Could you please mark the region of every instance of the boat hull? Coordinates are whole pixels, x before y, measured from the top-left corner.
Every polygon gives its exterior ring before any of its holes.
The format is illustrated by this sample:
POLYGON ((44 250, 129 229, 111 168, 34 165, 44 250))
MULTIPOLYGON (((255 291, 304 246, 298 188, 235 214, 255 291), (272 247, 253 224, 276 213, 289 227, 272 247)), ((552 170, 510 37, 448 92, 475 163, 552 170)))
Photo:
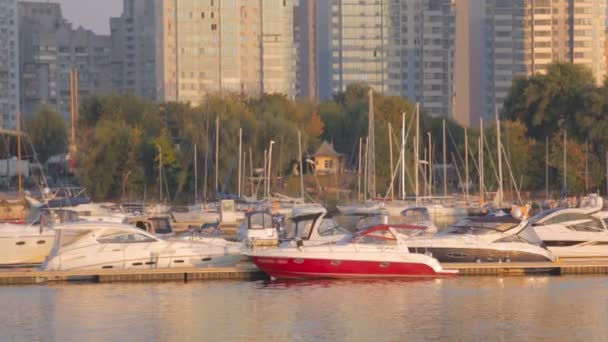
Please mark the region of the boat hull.
POLYGON ((252 256, 252 261, 262 270, 272 277, 278 279, 299 279, 322 278, 348 279, 359 278, 410 278, 414 277, 429 278, 454 276, 455 272, 445 271, 436 272, 431 266, 424 263, 414 262, 395 262, 360 260, 345 260, 304 258, 265 256, 252 256))
POLYGON ((0 236, 0 265, 41 264, 49 254, 52 248, 54 240, 54 234, 45 231, 42 235, 35 232, 28 234, 30 229, 23 228, 24 232, 13 236, 9 234, 0 236))
POLYGON ((532 262, 545 262, 553 260, 546 255, 526 251, 516 250, 507 250, 476 248, 460 248, 438 247, 420 247, 416 248, 410 247, 410 252, 417 253, 429 254, 435 258, 440 262, 446 263, 451 262, 532 262))

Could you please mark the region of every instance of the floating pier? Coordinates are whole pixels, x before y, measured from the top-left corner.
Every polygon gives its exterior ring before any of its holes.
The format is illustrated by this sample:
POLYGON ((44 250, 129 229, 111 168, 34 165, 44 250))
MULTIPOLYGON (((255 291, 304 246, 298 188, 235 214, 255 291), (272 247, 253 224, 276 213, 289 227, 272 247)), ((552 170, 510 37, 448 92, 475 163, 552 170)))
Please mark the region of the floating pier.
POLYGON ((118 270, 107 269, 92 271, 41 271, 33 269, 6 270, 0 271, 0 285, 20 285, 43 284, 66 282, 87 282, 102 283, 125 282, 151 282, 176 281, 180 282, 214 280, 236 280, 245 281, 269 279, 264 273, 252 265, 245 265, 228 268, 184 268, 162 269, 146 269, 136 270, 132 269, 118 270))
MULTIPOLYGON (((128 269, 123 270, 115 269, 103 269, 92 271, 40 271, 36 269, 6 269, 0 271, 0 285, 25 285, 70 282, 114 283, 119 282, 180 282, 218 280, 231 280, 242 281, 265 280, 270 278, 252 264, 244 262, 235 267, 223 268, 210 267, 206 268, 140 269, 142 270, 128 269)), ((562 260, 555 262, 511 263, 442 263, 443 269, 458 270, 460 276, 520 276, 537 274, 554 275, 604 275, 608 274, 608 259, 581 259, 577 260, 562 260)))
POLYGON ((458 270, 461 276, 476 276, 523 275, 538 274, 561 275, 608 274, 608 259, 593 259, 565 259, 554 262, 531 262, 509 263, 445 263, 441 265, 446 269, 451 270, 458 270))

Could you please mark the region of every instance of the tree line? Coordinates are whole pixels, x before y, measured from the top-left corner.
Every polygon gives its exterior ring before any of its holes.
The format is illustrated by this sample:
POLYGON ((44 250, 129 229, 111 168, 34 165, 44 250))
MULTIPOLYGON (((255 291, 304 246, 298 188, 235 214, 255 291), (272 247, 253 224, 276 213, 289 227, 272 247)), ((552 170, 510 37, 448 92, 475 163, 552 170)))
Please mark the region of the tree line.
MULTIPOLYGON (((281 95, 272 94, 253 99, 234 94, 208 95, 196 106, 183 103, 157 103, 130 95, 95 95, 81 102, 77 133, 77 176, 90 195, 97 199, 158 198, 160 170, 170 202, 191 202, 196 198, 214 198, 217 192, 237 193, 239 129, 242 129, 244 168, 247 175, 264 166, 264 153, 274 140, 272 176, 288 178, 297 159, 313 154, 323 140, 331 141, 337 151, 344 154, 346 168, 356 171, 368 130, 368 85, 352 84, 331 101, 315 104, 290 100, 281 95), (215 158, 216 142, 219 142, 218 165, 219 171, 216 176, 215 158), (299 155, 298 130, 301 134, 304 156, 299 155), (220 123, 216 138, 216 121, 220 123)), ((502 142, 508 161, 503 167, 507 186, 518 189, 541 190, 545 187, 545 153, 548 145, 550 189, 560 191, 562 182, 563 132, 567 132, 567 191, 571 193, 597 189, 604 184, 603 162, 608 142, 608 121, 605 115, 608 111, 608 87, 596 85, 590 71, 581 66, 556 62, 547 68, 547 74, 516 78, 500 115, 502 142)), ((415 104, 405 98, 374 93, 376 168, 378 190, 382 196, 387 192, 392 177, 390 147, 394 167, 399 159, 403 112, 409 139, 405 151, 407 172, 406 193, 412 193, 415 166, 413 145, 415 104)), ((62 116, 45 107, 26 123, 27 131, 42 163, 53 154, 67 152, 68 128, 62 116)), ((465 149, 464 128, 447 119, 447 161, 456 165, 462 182, 464 178, 464 155, 468 150, 471 161, 469 171, 472 184, 478 176, 477 155, 480 133, 478 127, 468 129, 468 149, 465 149)), ((427 116, 422 108, 420 120, 421 158, 424 154, 427 132, 433 137, 433 163, 442 164, 442 119, 427 116)), ((496 133, 492 119, 484 128, 484 155, 485 183, 489 190, 496 188, 496 133)), ((340 186, 356 191, 357 183, 341 177, 340 186)), ((440 180, 435 183, 436 190, 442 188, 440 180)), ((461 191, 457 185, 449 191, 461 191)))

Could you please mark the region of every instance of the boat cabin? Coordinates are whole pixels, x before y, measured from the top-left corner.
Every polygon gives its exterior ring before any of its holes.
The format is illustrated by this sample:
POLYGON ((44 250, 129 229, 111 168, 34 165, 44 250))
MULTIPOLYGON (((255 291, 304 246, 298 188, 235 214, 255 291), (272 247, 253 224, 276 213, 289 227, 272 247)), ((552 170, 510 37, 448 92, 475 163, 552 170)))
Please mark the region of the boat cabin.
POLYGON ((244 220, 239 227, 238 238, 239 241, 243 241, 247 247, 253 248, 258 247, 273 247, 278 245, 279 237, 280 224, 275 217, 268 210, 262 210, 260 211, 256 211, 246 212, 244 220))
POLYGON ((379 225, 358 232, 351 237, 350 243, 361 244, 393 245, 398 245, 403 239, 408 237, 412 229, 405 228, 393 227, 385 225, 379 225))
POLYGON ((171 220, 169 216, 156 216, 148 217, 140 216, 138 217, 129 217, 127 220, 128 223, 142 230, 156 235, 160 237, 169 237, 175 235, 173 229, 171 225, 171 220))
POLYGON ((509 215, 502 216, 490 216, 462 219, 437 235, 465 235, 474 236, 496 234, 502 237, 492 242, 501 243, 512 243, 517 242, 526 243, 539 246, 545 248, 544 244, 528 222, 517 219, 509 215), (510 233, 508 235, 503 233, 510 233))
POLYGON ((297 240, 327 242, 334 242, 350 235, 349 231, 337 224, 335 220, 331 217, 327 216, 327 211, 321 207, 322 211, 317 208, 317 212, 311 211, 307 212, 301 211, 294 215, 288 223, 285 230, 284 241, 297 240))

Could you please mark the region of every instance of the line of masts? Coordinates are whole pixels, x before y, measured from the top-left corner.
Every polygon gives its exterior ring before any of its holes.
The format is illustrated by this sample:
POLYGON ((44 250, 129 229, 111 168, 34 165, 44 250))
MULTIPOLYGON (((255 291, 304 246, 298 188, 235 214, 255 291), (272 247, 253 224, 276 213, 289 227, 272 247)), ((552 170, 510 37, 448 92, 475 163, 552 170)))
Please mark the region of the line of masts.
MULTIPOLYGON (((368 136, 359 138, 358 179, 358 198, 365 200, 376 197, 376 179, 374 121, 373 92, 369 90, 369 120, 368 136)), ((426 193, 430 198, 433 194, 433 145, 431 133, 427 131, 428 143, 424 158, 420 159, 420 105, 416 103, 414 115, 415 123, 414 148, 414 193, 416 205, 420 205, 422 195, 420 191, 420 172, 423 173, 426 184, 426 193)), ((393 128, 389 122, 389 148, 391 172, 392 177, 387 195, 393 200, 395 196, 394 185, 395 176, 399 173, 400 199, 406 199, 406 164, 405 159, 406 139, 406 113, 402 112, 401 141, 398 160, 395 165, 393 158, 393 128)), ((503 169, 503 153, 506 153, 502 144, 500 119, 498 111, 495 115, 496 127, 497 172, 498 181, 496 199, 499 207, 504 204, 503 169)), ((479 179, 479 198, 482 205, 486 196, 484 150, 483 119, 480 119, 479 128, 481 133, 478 139, 478 160, 477 167, 479 179)), ((243 196, 245 185, 243 181, 245 177, 247 153, 243 151, 243 130, 239 127, 238 142, 238 169, 237 192, 239 197, 243 196)), ((275 141, 270 141, 268 149, 264 151, 264 169, 262 177, 264 184, 264 194, 267 199, 271 196, 272 168, 272 152, 275 141)), ((443 196, 448 197, 446 122, 445 118, 442 122, 442 176, 443 196)), ((467 129, 464 127, 464 144, 465 154, 464 159, 465 177, 464 184, 459 176, 465 199, 468 203, 470 182, 469 167, 469 139, 467 129)), ((220 126, 219 117, 215 119, 215 192, 219 195, 219 174, 220 126)), ((305 197, 303 173, 301 134, 298 130, 298 141, 300 188, 301 199, 305 197)), ((563 193, 567 192, 567 134, 564 130, 563 137, 563 193)), ((547 137, 546 141, 545 174, 545 195, 549 197, 549 142, 547 137)), ((195 179, 195 199, 198 203, 198 147, 195 143, 193 152, 195 179)), ((249 151, 249 159, 251 195, 254 196, 257 191, 254 186, 253 154, 250 146, 249 151)), ((159 194, 162 202, 163 192, 162 151, 159 145, 159 194)), ((589 146, 587 141, 585 153, 586 157, 585 185, 588 189, 588 154, 589 146)), ((608 184, 608 151, 606 157, 606 179, 608 184)), ((21 126, 18 118, 17 126, 19 131, 21 126)), ((18 146, 19 156, 21 152, 20 141, 18 146)), ((207 143, 206 154, 207 160, 209 147, 207 143)), ((207 170, 205 170, 205 185, 207 180, 207 170)), ((507 166, 511 174, 510 166, 507 160, 507 166)), ((206 191, 203 200, 207 200, 206 191)), ((21 177, 18 178, 21 186, 21 177)))

